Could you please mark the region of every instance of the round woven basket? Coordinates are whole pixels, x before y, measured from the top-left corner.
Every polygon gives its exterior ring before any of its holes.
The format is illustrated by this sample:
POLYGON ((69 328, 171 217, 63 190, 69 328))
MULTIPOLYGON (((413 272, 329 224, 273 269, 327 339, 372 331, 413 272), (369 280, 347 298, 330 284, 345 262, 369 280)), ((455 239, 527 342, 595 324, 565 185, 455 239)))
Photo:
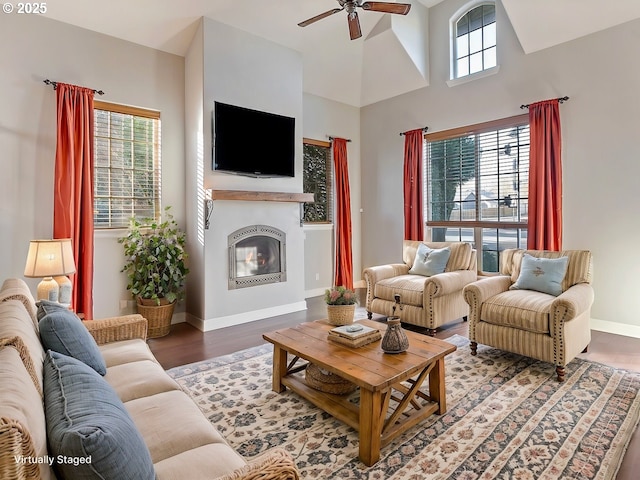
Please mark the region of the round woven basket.
POLYGON ((170 331, 175 302, 163 305, 143 305, 138 302, 137 305, 137 312, 148 320, 148 329, 147 338, 156 338, 166 336, 170 331))
POLYGON ((305 378, 307 385, 317 390, 327 393, 342 395, 354 392, 357 388, 356 385, 328 371, 321 368, 315 364, 309 363, 306 368, 305 373, 305 378))
POLYGON ((328 322, 332 325, 339 326, 352 324, 354 320, 355 311, 356 305, 355 304, 351 305, 327 305, 327 310, 328 322))

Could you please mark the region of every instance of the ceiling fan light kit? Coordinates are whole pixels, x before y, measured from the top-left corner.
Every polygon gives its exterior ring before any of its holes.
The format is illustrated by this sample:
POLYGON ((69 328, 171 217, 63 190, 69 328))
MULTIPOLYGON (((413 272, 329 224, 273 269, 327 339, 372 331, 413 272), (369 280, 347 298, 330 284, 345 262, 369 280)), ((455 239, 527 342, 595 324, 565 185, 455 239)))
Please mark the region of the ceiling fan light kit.
POLYGON ((380 2, 370 2, 362 0, 337 0, 341 8, 335 8, 310 18, 298 24, 301 27, 305 27, 325 18, 341 11, 346 10, 349 30, 351 40, 354 40, 362 36, 360 24, 356 8, 361 8, 365 10, 394 14, 406 15, 410 11, 411 5, 402 3, 380 2))

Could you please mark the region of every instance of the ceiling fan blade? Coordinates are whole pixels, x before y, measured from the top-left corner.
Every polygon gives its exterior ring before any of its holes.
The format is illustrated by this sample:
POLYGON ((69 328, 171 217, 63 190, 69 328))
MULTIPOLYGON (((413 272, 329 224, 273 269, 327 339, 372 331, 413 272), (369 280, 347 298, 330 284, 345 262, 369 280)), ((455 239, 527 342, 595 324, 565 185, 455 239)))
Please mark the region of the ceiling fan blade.
POLYGON ((343 8, 337 8, 333 9, 313 17, 297 24, 301 27, 305 27, 329 16, 339 12, 343 10, 343 8))
POLYGON ((377 2, 365 2, 360 6, 365 10, 375 11, 379 12, 397 14, 406 15, 410 10, 411 4, 396 3, 382 2, 377 2))
POLYGON ((361 37, 362 35, 361 31, 360 24, 357 12, 353 12, 348 14, 348 19, 349 31, 351 40, 353 40, 361 37))

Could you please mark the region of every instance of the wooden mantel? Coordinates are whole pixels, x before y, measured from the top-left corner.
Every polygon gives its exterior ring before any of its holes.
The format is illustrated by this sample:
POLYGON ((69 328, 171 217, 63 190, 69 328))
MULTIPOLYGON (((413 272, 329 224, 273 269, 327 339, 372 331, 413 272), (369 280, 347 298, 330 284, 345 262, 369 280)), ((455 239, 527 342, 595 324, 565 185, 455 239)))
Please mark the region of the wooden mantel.
POLYGON ((211 200, 229 200, 252 201, 292 202, 299 203, 314 203, 314 194, 310 193, 267 192, 257 191, 229 190, 212 190, 211 195, 211 200))

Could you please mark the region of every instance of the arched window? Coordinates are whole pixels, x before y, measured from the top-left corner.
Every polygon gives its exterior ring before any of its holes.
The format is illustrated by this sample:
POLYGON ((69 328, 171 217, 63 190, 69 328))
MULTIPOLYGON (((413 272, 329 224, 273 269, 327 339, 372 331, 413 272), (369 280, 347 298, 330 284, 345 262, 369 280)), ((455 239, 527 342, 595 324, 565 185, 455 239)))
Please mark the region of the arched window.
POLYGON ((452 22, 452 78, 459 78, 489 69, 497 66, 496 17, 495 4, 485 2, 474 6, 452 22))

